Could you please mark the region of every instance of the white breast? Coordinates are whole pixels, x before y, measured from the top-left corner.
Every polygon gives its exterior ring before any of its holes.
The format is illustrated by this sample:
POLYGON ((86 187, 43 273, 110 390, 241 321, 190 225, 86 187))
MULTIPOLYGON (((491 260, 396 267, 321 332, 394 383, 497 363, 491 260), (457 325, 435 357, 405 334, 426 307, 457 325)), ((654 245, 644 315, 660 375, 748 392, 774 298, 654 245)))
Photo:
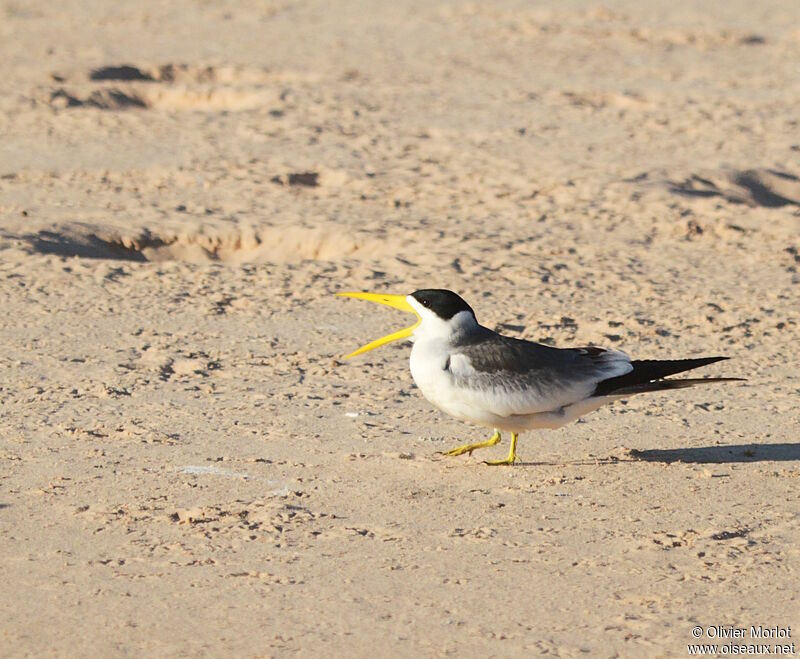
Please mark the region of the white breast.
POLYGON ((462 420, 490 427, 496 426, 499 419, 497 415, 490 411, 491 405, 477 404, 471 392, 455 387, 453 375, 449 368, 448 344, 444 339, 417 339, 411 352, 410 361, 410 368, 413 379, 425 398, 435 406, 446 413, 462 420))

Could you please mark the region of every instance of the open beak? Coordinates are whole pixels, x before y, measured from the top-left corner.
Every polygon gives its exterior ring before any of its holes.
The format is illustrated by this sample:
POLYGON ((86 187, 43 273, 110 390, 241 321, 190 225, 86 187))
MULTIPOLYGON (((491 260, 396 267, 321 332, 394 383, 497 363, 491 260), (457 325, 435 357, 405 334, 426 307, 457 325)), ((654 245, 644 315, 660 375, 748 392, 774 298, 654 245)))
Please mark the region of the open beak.
POLYGON ((416 315, 418 320, 414 325, 377 339, 363 346, 357 350, 346 356, 347 359, 374 349, 391 342, 411 336, 416 328, 421 323, 421 318, 410 304, 406 300, 406 296, 402 295, 396 295, 372 293, 360 292, 344 292, 336 295, 361 299, 396 308, 416 315))

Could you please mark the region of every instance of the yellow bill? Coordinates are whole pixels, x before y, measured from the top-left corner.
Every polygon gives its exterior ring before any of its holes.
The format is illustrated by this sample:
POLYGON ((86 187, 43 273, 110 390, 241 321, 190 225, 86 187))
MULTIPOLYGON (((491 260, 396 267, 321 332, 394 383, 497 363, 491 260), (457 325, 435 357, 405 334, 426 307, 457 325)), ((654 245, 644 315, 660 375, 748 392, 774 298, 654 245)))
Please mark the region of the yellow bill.
POLYGON ((416 328, 420 323, 421 319, 415 310, 407 301, 405 295, 396 295, 372 293, 360 292, 346 292, 336 294, 342 296, 362 299, 402 310, 417 315, 418 320, 414 325, 377 339, 365 345, 345 357, 350 358, 374 349, 391 342, 411 336, 416 328))

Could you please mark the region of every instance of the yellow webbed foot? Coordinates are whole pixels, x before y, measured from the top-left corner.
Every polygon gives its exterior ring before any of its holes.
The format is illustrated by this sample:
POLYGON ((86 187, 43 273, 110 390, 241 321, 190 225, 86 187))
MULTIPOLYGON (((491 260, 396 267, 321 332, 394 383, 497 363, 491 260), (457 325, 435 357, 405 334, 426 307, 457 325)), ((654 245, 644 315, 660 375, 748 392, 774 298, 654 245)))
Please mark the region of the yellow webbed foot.
POLYGON ((453 456, 457 456, 466 453, 471 454, 474 450, 493 446, 500 442, 501 438, 499 430, 495 430, 495 431, 491 438, 483 442, 463 445, 448 451, 444 452, 444 455, 453 456))
POLYGON ((484 461, 485 464, 493 466, 504 465, 512 465, 516 460, 516 446, 518 435, 517 433, 512 433, 511 438, 511 443, 510 450, 509 454, 507 458, 502 460, 488 461, 484 461))

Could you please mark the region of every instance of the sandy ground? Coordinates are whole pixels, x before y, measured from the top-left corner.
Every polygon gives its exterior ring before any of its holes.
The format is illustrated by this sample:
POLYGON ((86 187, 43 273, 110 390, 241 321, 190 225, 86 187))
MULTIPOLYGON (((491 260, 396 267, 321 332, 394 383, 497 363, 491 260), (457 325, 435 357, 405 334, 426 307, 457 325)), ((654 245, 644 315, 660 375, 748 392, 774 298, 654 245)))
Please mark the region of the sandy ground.
POLYGON ((365 2, 59 2, 0 1, 0 452, 0 648, 3 656, 459 656, 685 656, 695 625, 791 626, 799 652, 800 468, 798 345, 800 338, 800 5, 792 2, 365 2), (432 409, 416 391, 407 368, 408 345, 393 345, 345 363, 341 355, 407 321, 400 313, 331 295, 340 290, 410 291, 432 286, 456 289, 473 304, 482 323, 509 334, 565 346, 590 343, 620 348, 641 359, 728 354, 701 374, 747 376, 749 382, 637 397, 560 430, 523 434, 514 468, 486 468, 479 458, 505 456, 507 444, 468 458, 443 458, 438 452, 485 435, 432 409))

